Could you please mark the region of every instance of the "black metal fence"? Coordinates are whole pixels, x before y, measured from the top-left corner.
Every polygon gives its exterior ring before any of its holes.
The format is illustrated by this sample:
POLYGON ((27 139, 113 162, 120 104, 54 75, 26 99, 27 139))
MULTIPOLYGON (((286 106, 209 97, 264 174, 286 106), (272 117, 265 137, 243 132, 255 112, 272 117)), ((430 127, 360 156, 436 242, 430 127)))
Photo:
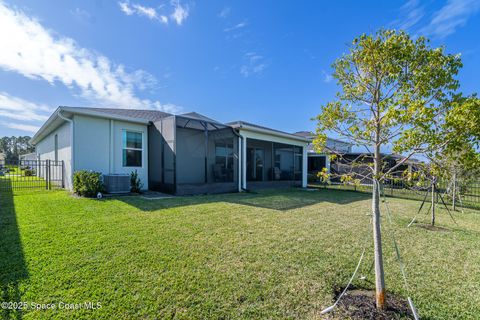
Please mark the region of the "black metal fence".
POLYGON ((64 165, 63 161, 43 160, 30 160, 8 161, 1 160, 0 163, 0 191, 9 191, 27 189, 45 189, 47 190, 60 188, 64 188, 64 165))
MULTIPOLYGON (((441 195, 447 204, 452 204, 455 195, 456 206, 461 207, 476 208, 480 209, 480 181, 465 183, 456 183, 454 192, 453 182, 445 181, 439 181, 436 185, 436 193, 441 195)), ((422 186, 408 186, 402 181, 391 180, 383 184, 383 188, 385 195, 400 198, 416 200, 423 200, 427 191, 431 190, 431 183, 426 183, 422 186)), ((358 185, 354 184, 347 184, 336 182, 328 183, 310 183, 310 186, 320 188, 345 190, 368 193, 372 193, 372 184, 362 184, 358 185)))

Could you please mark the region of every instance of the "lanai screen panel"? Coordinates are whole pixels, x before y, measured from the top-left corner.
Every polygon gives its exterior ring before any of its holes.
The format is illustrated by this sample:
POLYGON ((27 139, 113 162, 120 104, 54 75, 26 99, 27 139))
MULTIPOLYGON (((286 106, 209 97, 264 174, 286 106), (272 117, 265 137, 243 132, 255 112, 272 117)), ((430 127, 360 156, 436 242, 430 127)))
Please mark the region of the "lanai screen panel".
POLYGON ((303 158, 302 149, 301 147, 285 144, 275 143, 273 144, 274 152, 274 180, 301 180, 302 176, 302 169, 303 158))
POLYGON ((234 183, 238 181, 238 138, 230 127, 225 128, 209 132, 208 153, 207 157, 208 161, 208 175, 207 175, 209 183, 218 183, 223 182, 227 183, 231 182, 234 183))
POLYGON ((205 136, 204 131, 196 129, 177 127, 177 184, 188 183, 205 183, 205 136))
POLYGON ((206 120, 177 116, 176 121, 176 179, 177 185, 187 184, 196 185, 212 184, 210 189, 203 189, 207 192, 222 192, 220 185, 212 186, 217 183, 225 183, 233 185, 238 181, 238 139, 231 128, 216 122, 211 122, 206 120))
POLYGON ((175 118, 173 115, 172 117, 164 118, 162 120, 162 134, 164 141, 162 146, 163 156, 163 182, 166 188, 174 191, 175 181, 175 165, 176 157, 175 152, 176 147, 175 138, 176 134, 175 129, 175 118))
POLYGON ((148 172, 149 180, 149 188, 153 190, 162 191, 163 181, 162 179, 163 175, 163 171, 162 160, 163 162, 162 146, 164 142, 161 133, 161 119, 152 125, 148 127, 148 159, 149 168, 148 172))

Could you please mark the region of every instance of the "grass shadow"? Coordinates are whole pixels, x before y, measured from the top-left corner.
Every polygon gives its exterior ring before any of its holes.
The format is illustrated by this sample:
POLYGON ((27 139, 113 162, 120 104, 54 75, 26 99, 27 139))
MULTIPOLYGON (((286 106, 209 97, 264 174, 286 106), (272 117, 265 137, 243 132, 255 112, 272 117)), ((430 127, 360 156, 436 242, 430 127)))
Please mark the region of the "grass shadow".
POLYGON ((171 198, 167 199, 149 200, 137 196, 125 197, 113 197, 106 200, 113 199, 122 201, 143 211, 149 211, 193 205, 220 202, 225 202, 249 206, 282 211, 293 210, 323 202, 339 204, 346 204, 367 199, 370 197, 368 194, 330 190, 320 190, 308 191, 301 189, 292 188, 290 189, 264 189, 256 192, 209 195, 185 196, 171 198))
MULTIPOLYGON (((1 191, 0 194, 0 302, 9 302, 16 303, 22 301, 22 295, 19 288, 19 284, 22 279, 28 278, 28 272, 25 261, 17 220, 14 202, 13 193, 10 187, 10 191, 1 191)), ((23 315, 21 309, 0 308, 0 319, 21 319, 23 315)))

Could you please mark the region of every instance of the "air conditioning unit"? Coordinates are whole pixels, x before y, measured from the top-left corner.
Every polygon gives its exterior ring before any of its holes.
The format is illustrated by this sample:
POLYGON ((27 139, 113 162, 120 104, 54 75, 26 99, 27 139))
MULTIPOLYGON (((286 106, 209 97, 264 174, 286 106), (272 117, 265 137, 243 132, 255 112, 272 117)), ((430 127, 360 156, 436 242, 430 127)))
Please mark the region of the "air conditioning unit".
POLYGON ((110 175, 105 175, 104 174, 103 179, 105 190, 108 193, 126 193, 130 192, 130 175, 126 174, 108 174, 110 175))

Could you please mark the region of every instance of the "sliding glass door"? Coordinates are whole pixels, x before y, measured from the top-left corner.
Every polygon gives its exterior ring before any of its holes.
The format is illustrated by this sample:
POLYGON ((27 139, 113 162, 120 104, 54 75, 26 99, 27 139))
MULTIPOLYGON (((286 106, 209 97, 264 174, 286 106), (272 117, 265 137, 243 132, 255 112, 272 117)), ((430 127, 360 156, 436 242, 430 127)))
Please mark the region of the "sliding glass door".
POLYGON ((247 180, 252 181, 264 181, 264 169, 265 153, 263 148, 247 148, 247 180))

